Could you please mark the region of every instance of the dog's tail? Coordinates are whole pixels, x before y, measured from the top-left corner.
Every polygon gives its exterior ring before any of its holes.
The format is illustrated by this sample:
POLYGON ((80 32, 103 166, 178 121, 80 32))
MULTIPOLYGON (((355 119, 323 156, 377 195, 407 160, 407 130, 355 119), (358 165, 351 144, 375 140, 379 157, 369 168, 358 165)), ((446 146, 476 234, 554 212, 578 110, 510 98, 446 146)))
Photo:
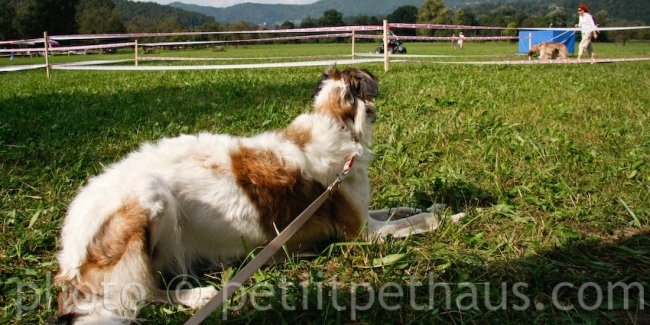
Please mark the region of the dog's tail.
POLYGON ((154 288, 150 259, 148 251, 150 212, 134 200, 125 203, 115 212, 107 216, 85 248, 85 254, 80 265, 66 265, 66 261, 75 259, 66 259, 66 254, 78 254, 80 247, 64 246, 59 256, 61 270, 56 277, 56 282, 62 289, 58 299, 58 316, 60 322, 80 324, 88 323, 117 324, 128 323, 135 319, 139 306, 154 288))

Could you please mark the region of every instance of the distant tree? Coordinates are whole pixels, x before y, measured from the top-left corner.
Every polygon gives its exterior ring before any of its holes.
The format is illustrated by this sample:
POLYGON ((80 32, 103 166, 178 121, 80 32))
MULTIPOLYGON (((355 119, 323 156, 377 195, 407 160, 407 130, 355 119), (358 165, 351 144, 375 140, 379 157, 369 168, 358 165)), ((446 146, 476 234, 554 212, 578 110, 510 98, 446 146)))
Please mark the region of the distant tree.
MULTIPOLYGON (((474 12, 460 8, 459 10, 463 11, 462 12, 462 19, 460 22, 461 25, 478 25, 478 21, 474 12)), ((461 17, 460 16, 457 12, 456 15, 457 19, 461 17)))
POLYGON ((546 16, 548 22, 548 26, 557 27, 566 27, 567 17, 564 8, 561 7, 555 4, 551 4, 548 9, 548 12, 546 16))
POLYGON ((419 23, 426 23, 430 24, 437 23, 440 19, 440 18, 444 13, 446 9, 445 4, 443 0, 425 0, 418 10, 417 21, 419 23))
MULTIPOLYGON (((516 22, 510 22, 502 34, 504 36, 516 36, 517 34, 517 26, 516 22)), ((512 42, 517 42, 513 40, 512 42)))
MULTIPOLYGON (((620 30, 616 31, 608 31, 607 33, 609 37, 607 37, 617 43, 621 43, 624 47, 628 40, 635 38, 641 38, 637 30, 620 30)), ((618 20, 613 22, 613 25, 622 27, 631 26, 640 26, 644 24, 638 21, 636 22, 632 22, 625 20, 618 20)))
MULTIPOLYGON (((417 23, 432 24, 452 24, 453 22, 452 13, 450 9, 446 7, 443 0, 425 0, 418 10, 417 23)), ((418 30, 418 34, 429 36, 436 35, 446 35, 448 32, 444 30, 418 30)))
POLYGON ((116 33, 126 32, 126 28, 116 11, 114 3, 110 0, 81 0, 77 8, 76 22, 77 22, 79 32, 83 34, 116 33))
POLYGON ((310 16, 307 17, 301 21, 300 26, 300 28, 311 28, 316 27, 318 26, 318 22, 313 18, 310 16))
POLYGON ((296 26, 292 21, 286 20, 281 24, 277 26, 279 30, 280 29, 292 29, 296 27, 296 26))
POLYGON ((371 16, 373 17, 370 17, 370 21, 369 24, 372 25, 382 25, 383 23, 383 19, 381 19, 375 16, 371 16))
POLYGON ((332 9, 330 10, 326 10, 323 14, 323 15, 319 20, 319 25, 322 26, 342 26, 344 25, 343 20, 343 14, 336 10, 332 9))
POLYGON ((377 17, 364 15, 357 15, 359 16, 354 16, 347 18, 344 19, 344 24, 347 25, 363 26, 366 25, 381 25, 382 23, 377 17))
MULTIPOLYGON (((218 23, 213 21, 213 22, 204 23, 204 24, 192 30, 199 32, 217 32, 221 30, 221 24, 218 23)), ((219 35, 195 35, 190 39, 197 41, 206 41, 210 40, 210 41, 219 39, 219 35)))
MULTIPOLYGON (((258 29, 258 25, 242 20, 231 23, 225 24, 223 29, 226 31, 249 31, 258 29)), ((228 36, 232 39, 250 39, 258 37, 254 34, 237 34, 228 36)))
MULTIPOLYGON (((600 10, 593 15, 594 21, 595 22, 597 26, 602 27, 610 26, 611 24, 611 19, 609 14, 607 10, 600 10)), ((609 33, 605 33, 601 32, 599 36, 597 41, 601 42, 605 42, 609 41, 609 33)), ((630 36, 635 35, 634 33, 631 33, 630 36)))
POLYGON ((418 8, 414 6, 406 5, 408 6, 403 6, 399 7, 392 13, 388 15, 389 22, 404 23, 416 23, 418 16, 418 8))
POLYGON ((184 30, 183 26, 179 23, 177 19, 173 17, 165 17, 167 18, 158 19, 155 21, 154 32, 180 32, 184 30))
POLYGON ((209 22, 204 24, 197 29, 199 31, 209 32, 213 32, 220 31, 222 27, 220 23, 216 22, 209 22))
POLYGON ((460 8, 456 10, 454 14, 453 24, 460 25, 464 25, 465 14, 465 10, 462 8, 460 8))
POLYGON ((16 34, 13 27, 13 20, 16 15, 16 11, 14 6, 10 5, 7 1, 0 1, 0 40, 4 40, 8 39, 17 38, 16 34))
POLYGON ((596 12, 593 16, 595 23, 600 26, 607 26, 610 19, 610 17, 608 11, 604 10, 599 10, 601 11, 596 12))
POLYGON ((148 19, 143 16, 136 16, 124 23, 127 32, 131 33, 144 32, 149 32, 152 25, 152 22, 148 19))
POLYGON ((47 31, 49 35, 64 34, 74 34, 77 30, 75 23, 76 7, 79 0, 23 0, 21 4, 21 10, 16 12, 17 16, 14 23, 18 32, 23 37, 35 37, 42 36, 43 31, 47 31))
POLYGON ((518 12, 514 6, 512 5, 503 5, 498 7, 495 13, 499 18, 500 16, 500 21, 498 25, 496 26, 501 26, 505 27, 509 23, 516 20, 515 18, 518 12))
MULTIPOLYGON (((409 24, 417 22, 418 8, 414 6, 401 6, 387 16, 388 22, 401 23, 405 23, 409 24)), ((397 28, 392 31, 398 35, 409 35, 413 36, 417 34, 415 29, 399 29, 397 28)))
POLYGON ((538 15, 540 16, 530 16, 523 19, 521 25, 520 23, 520 27, 547 27, 546 22, 546 17, 544 16, 538 15))
MULTIPOLYGON (((408 5, 399 7, 394 11, 386 17, 389 23, 403 23, 410 24, 417 23, 418 7, 408 5)), ((396 28, 392 30, 396 35, 403 35, 412 36, 416 35, 416 29, 396 28)))

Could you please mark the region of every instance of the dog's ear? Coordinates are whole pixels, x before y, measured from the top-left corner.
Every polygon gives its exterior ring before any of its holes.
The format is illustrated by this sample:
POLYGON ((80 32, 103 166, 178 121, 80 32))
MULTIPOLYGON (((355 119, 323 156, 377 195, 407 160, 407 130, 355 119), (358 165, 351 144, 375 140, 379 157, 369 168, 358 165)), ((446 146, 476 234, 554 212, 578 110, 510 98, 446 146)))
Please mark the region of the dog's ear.
POLYGON ((364 69, 346 69, 341 73, 348 87, 348 91, 346 95, 346 100, 353 104, 355 103, 356 99, 360 99, 373 102, 378 95, 378 82, 376 77, 370 72, 364 69))
POLYGON ((340 74, 336 66, 336 64, 332 64, 323 72, 323 76, 330 79, 338 79, 340 78, 340 74))
POLYGON ((312 94, 312 98, 314 98, 321 92, 323 83, 327 80, 332 79, 333 79, 337 80, 341 78, 340 74, 336 67, 336 64, 332 64, 325 70, 323 72, 312 94))

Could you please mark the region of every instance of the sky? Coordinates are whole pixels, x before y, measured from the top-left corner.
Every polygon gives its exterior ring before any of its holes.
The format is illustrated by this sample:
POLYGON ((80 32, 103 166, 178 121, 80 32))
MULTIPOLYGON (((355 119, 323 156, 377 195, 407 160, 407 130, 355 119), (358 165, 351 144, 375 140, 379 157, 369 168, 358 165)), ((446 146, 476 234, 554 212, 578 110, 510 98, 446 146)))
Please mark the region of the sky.
POLYGON ((270 4, 308 4, 313 3, 319 0, 138 0, 136 1, 149 2, 155 2, 161 4, 168 4, 174 2, 179 2, 189 4, 194 4, 203 6, 222 7, 226 7, 248 2, 270 4))

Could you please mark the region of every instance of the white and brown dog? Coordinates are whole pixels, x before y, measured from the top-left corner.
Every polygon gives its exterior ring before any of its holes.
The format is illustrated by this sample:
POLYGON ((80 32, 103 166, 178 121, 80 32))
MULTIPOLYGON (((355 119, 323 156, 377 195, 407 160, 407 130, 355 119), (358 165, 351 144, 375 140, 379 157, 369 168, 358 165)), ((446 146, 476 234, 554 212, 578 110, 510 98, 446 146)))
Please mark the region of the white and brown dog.
MULTIPOLYGON (((165 294, 158 288, 161 275, 192 274, 196 265, 208 263, 227 263, 245 257, 246 248, 265 244, 298 215, 334 180, 348 157, 357 154, 353 168, 338 190, 289 242, 289 248, 300 249, 328 241, 389 236, 400 236, 432 230, 438 226, 437 214, 421 213, 393 221, 385 221, 388 211, 367 211, 370 199, 368 168, 371 159, 370 145, 372 124, 376 118, 374 101, 378 94, 378 81, 369 71, 350 68, 341 71, 330 66, 324 73, 314 95, 313 110, 297 117, 287 128, 247 138, 216 134, 184 135, 145 145, 88 182, 69 206, 62 232, 62 248, 58 256, 60 271, 56 278, 62 289, 59 299, 59 320, 76 323, 122 323, 134 320, 142 302, 165 294)), ((173 302, 196 307, 208 301, 217 291, 211 287, 184 290, 174 296, 173 302)), ((408 215, 418 211, 406 208, 397 211, 408 215)), ((464 215, 451 216, 454 221, 464 215)))

